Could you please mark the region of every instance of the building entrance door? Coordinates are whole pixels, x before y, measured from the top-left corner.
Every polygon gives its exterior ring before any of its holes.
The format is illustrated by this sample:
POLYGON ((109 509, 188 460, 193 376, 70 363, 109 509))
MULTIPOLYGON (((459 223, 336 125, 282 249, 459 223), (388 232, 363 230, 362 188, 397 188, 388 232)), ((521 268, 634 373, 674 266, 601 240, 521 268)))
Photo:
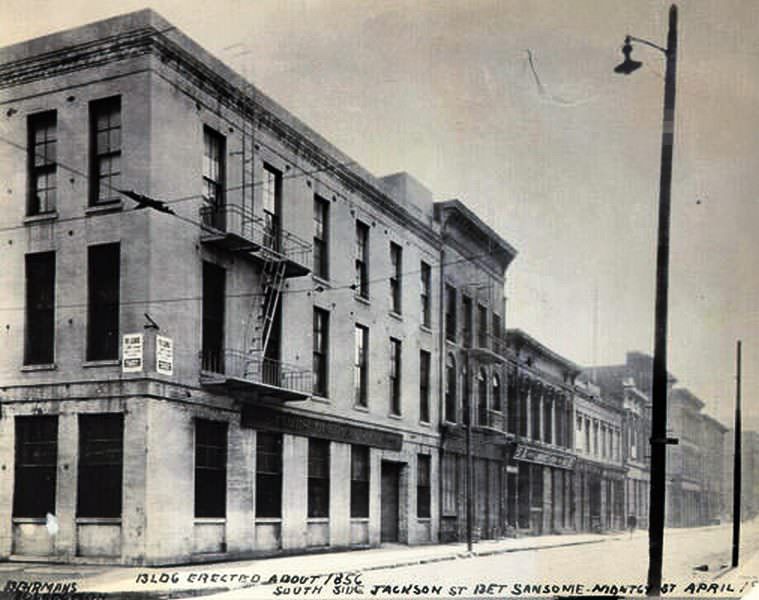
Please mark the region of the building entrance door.
POLYGON ((399 478, 400 464, 383 461, 381 464, 381 542, 398 542, 399 538, 399 478))

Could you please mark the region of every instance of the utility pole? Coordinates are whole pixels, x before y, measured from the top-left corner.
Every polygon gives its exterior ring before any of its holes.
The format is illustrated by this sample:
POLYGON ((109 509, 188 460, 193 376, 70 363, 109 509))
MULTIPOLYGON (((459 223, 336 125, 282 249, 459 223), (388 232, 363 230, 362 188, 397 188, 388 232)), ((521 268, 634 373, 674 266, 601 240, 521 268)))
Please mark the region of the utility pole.
POLYGON ((732 553, 732 567, 737 568, 739 561, 740 531, 741 509, 741 483, 742 479, 741 440, 741 343, 739 339, 736 346, 736 399, 735 414, 734 437, 734 462, 733 485, 733 530, 732 553))
POLYGON ((647 40, 627 35, 622 50, 625 60, 613 70, 617 73, 628 75, 640 68, 642 63, 631 58, 632 42, 638 42, 658 50, 664 54, 666 62, 665 72, 659 198, 658 235, 656 266, 655 320, 655 335, 652 382, 652 421, 650 483, 648 595, 658 597, 661 593, 664 530, 666 499, 666 445, 678 443, 676 439, 667 438, 667 394, 668 390, 667 351, 668 298, 671 192, 676 85, 677 31, 678 11, 677 6, 673 4, 669 10, 669 27, 666 49, 647 40))
POLYGON ((669 13, 668 44, 666 50, 666 62, 661 161, 657 258, 655 316, 655 341, 653 370, 650 508, 649 519, 649 552, 648 595, 659 596, 661 592, 666 493, 667 405, 668 401, 667 344, 669 261, 670 199, 674 134, 675 82, 677 44, 677 7, 673 4, 669 13))

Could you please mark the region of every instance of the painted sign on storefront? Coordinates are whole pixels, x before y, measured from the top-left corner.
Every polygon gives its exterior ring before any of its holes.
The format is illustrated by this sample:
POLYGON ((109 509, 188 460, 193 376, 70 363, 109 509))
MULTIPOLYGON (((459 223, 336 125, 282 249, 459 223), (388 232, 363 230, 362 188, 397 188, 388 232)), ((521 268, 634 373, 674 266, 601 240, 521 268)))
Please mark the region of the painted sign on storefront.
POLYGON ((575 460, 574 456, 556 453, 549 450, 520 445, 514 451, 513 459, 528 462, 568 469, 573 467, 575 460))

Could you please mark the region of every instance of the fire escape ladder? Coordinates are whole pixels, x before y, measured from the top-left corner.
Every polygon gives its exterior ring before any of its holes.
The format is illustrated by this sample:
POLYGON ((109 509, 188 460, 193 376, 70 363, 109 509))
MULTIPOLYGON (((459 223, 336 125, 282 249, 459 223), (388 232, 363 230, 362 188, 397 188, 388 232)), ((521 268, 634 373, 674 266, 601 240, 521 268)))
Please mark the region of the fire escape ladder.
POLYGON ((262 273, 261 289, 262 293, 258 300, 260 304, 257 314, 257 323, 251 349, 251 358, 262 361, 266 354, 279 302, 285 279, 286 262, 273 253, 266 253, 262 273))

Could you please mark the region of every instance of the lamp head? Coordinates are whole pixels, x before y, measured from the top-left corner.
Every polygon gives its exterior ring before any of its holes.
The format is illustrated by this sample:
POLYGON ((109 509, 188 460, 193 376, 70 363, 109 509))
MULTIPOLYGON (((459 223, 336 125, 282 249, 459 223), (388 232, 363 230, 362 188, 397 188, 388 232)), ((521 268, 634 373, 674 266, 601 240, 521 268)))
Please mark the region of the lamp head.
POLYGON ((625 57, 624 61, 614 68, 614 72, 621 74, 628 75, 638 69, 642 66, 642 62, 631 59, 630 55, 632 51, 630 36, 626 36, 625 43, 622 48, 622 52, 625 57))

